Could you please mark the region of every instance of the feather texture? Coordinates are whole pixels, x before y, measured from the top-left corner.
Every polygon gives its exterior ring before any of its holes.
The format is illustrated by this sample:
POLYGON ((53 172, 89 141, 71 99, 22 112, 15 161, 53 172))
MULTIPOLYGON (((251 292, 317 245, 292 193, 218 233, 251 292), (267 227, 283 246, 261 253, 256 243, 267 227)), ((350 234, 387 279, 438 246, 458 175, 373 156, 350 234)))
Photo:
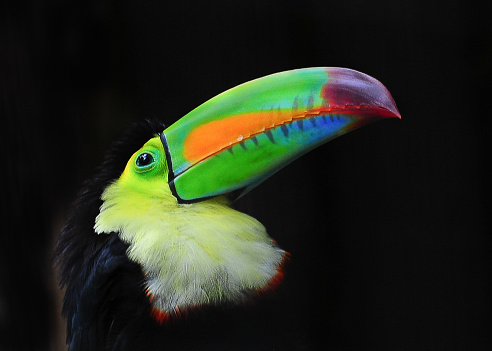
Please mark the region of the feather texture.
POLYGON ((263 225, 253 218, 230 208, 225 198, 213 199, 190 205, 178 204, 170 192, 166 197, 150 197, 116 181, 105 190, 102 197, 104 201, 96 221, 96 232, 103 233, 118 232, 121 239, 129 244, 128 255, 130 259, 140 264, 146 276, 147 291, 153 296, 152 305, 165 313, 169 313, 206 304, 217 304, 225 302, 240 302, 253 291, 264 289, 277 276, 285 253, 270 239, 263 225))

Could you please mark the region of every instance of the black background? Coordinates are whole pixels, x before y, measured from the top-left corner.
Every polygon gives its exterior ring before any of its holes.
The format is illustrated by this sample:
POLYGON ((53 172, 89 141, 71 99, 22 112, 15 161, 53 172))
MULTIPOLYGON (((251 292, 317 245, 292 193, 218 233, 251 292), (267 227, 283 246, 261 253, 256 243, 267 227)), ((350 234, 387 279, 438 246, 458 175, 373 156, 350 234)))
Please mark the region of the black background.
POLYGON ((154 116, 169 124, 214 95, 243 82, 278 71, 311 66, 338 66, 356 69, 376 77, 391 91, 403 117, 369 125, 329 143, 298 160, 235 204, 237 208, 259 219, 292 258, 286 276, 299 299, 293 311, 301 311, 310 332, 304 338, 332 350, 488 350, 492 344, 491 270, 491 237, 488 205, 490 188, 486 171, 490 157, 489 124, 491 106, 489 85, 492 73, 492 28, 485 2, 420 0, 406 1, 245 1, 241 2, 73 1, 23 1, 0 6, 2 115, 2 179, 2 232, 0 256, 0 350, 58 350, 63 347, 64 327, 60 317, 60 297, 51 260, 52 246, 81 182, 91 175, 110 143, 133 121, 154 116))

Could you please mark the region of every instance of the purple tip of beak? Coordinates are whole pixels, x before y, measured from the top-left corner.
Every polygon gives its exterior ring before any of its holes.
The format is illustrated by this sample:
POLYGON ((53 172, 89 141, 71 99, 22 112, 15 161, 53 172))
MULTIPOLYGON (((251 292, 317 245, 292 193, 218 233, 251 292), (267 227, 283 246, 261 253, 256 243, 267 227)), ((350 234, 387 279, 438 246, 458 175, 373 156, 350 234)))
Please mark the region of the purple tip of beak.
POLYGON ((324 87, 322 95, 329 106, 335 108, 339 107, 343 108, 371 106, 373 108, 377 106, 381 109, 387 111, 380 116, 383 117, 397 117, 401 119, 400 113, 392 96, 383 84, 376 79, 372 77, 357 71, 348 69, 332 68, 327 72, 329 79, 328 83, 324 87))

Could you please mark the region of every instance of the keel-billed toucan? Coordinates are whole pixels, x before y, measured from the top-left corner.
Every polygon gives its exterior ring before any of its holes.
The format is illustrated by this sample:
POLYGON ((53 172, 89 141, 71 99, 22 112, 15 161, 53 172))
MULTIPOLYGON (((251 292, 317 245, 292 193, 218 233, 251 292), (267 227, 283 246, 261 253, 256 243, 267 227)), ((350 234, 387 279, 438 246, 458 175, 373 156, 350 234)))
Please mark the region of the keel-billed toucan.
POLYGON ((62 287, 66 287, 63 309, 67 322, 67 342, 70 350, 227 349, 289 349, 298 346, 285 318, 282 332, 274 332, 274 323, 267 316, 275 304, 262 297, 280 282, 286 254, 268 235, 263 225, 253 218, 231 208, 230 203, 303 154, 336 137, 375 120, 400 116, 390 93, 379 81, 363 73, 344 68, 309 68, 274 74, 242 84, 209 100, 168 127, 156 121, 146 121, 132 127, 111 149, 94 176, 86 182, 61 233, 57 246, 57 259, 62 287), (237 321, 244 317, 245 325, 237 321))

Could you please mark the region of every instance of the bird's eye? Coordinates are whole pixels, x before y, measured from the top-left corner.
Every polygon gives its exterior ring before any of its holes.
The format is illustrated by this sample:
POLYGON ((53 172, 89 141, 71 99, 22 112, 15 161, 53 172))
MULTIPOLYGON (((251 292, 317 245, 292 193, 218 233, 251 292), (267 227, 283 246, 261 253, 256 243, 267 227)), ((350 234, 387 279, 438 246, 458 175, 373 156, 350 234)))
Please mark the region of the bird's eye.
POLYGON ((145 171, 150 170, 153 166, 155 161, 153 156, 149 153, 143 153, 139 155, 138 155, 135 161, 135 164, 140 171, 145 171))

